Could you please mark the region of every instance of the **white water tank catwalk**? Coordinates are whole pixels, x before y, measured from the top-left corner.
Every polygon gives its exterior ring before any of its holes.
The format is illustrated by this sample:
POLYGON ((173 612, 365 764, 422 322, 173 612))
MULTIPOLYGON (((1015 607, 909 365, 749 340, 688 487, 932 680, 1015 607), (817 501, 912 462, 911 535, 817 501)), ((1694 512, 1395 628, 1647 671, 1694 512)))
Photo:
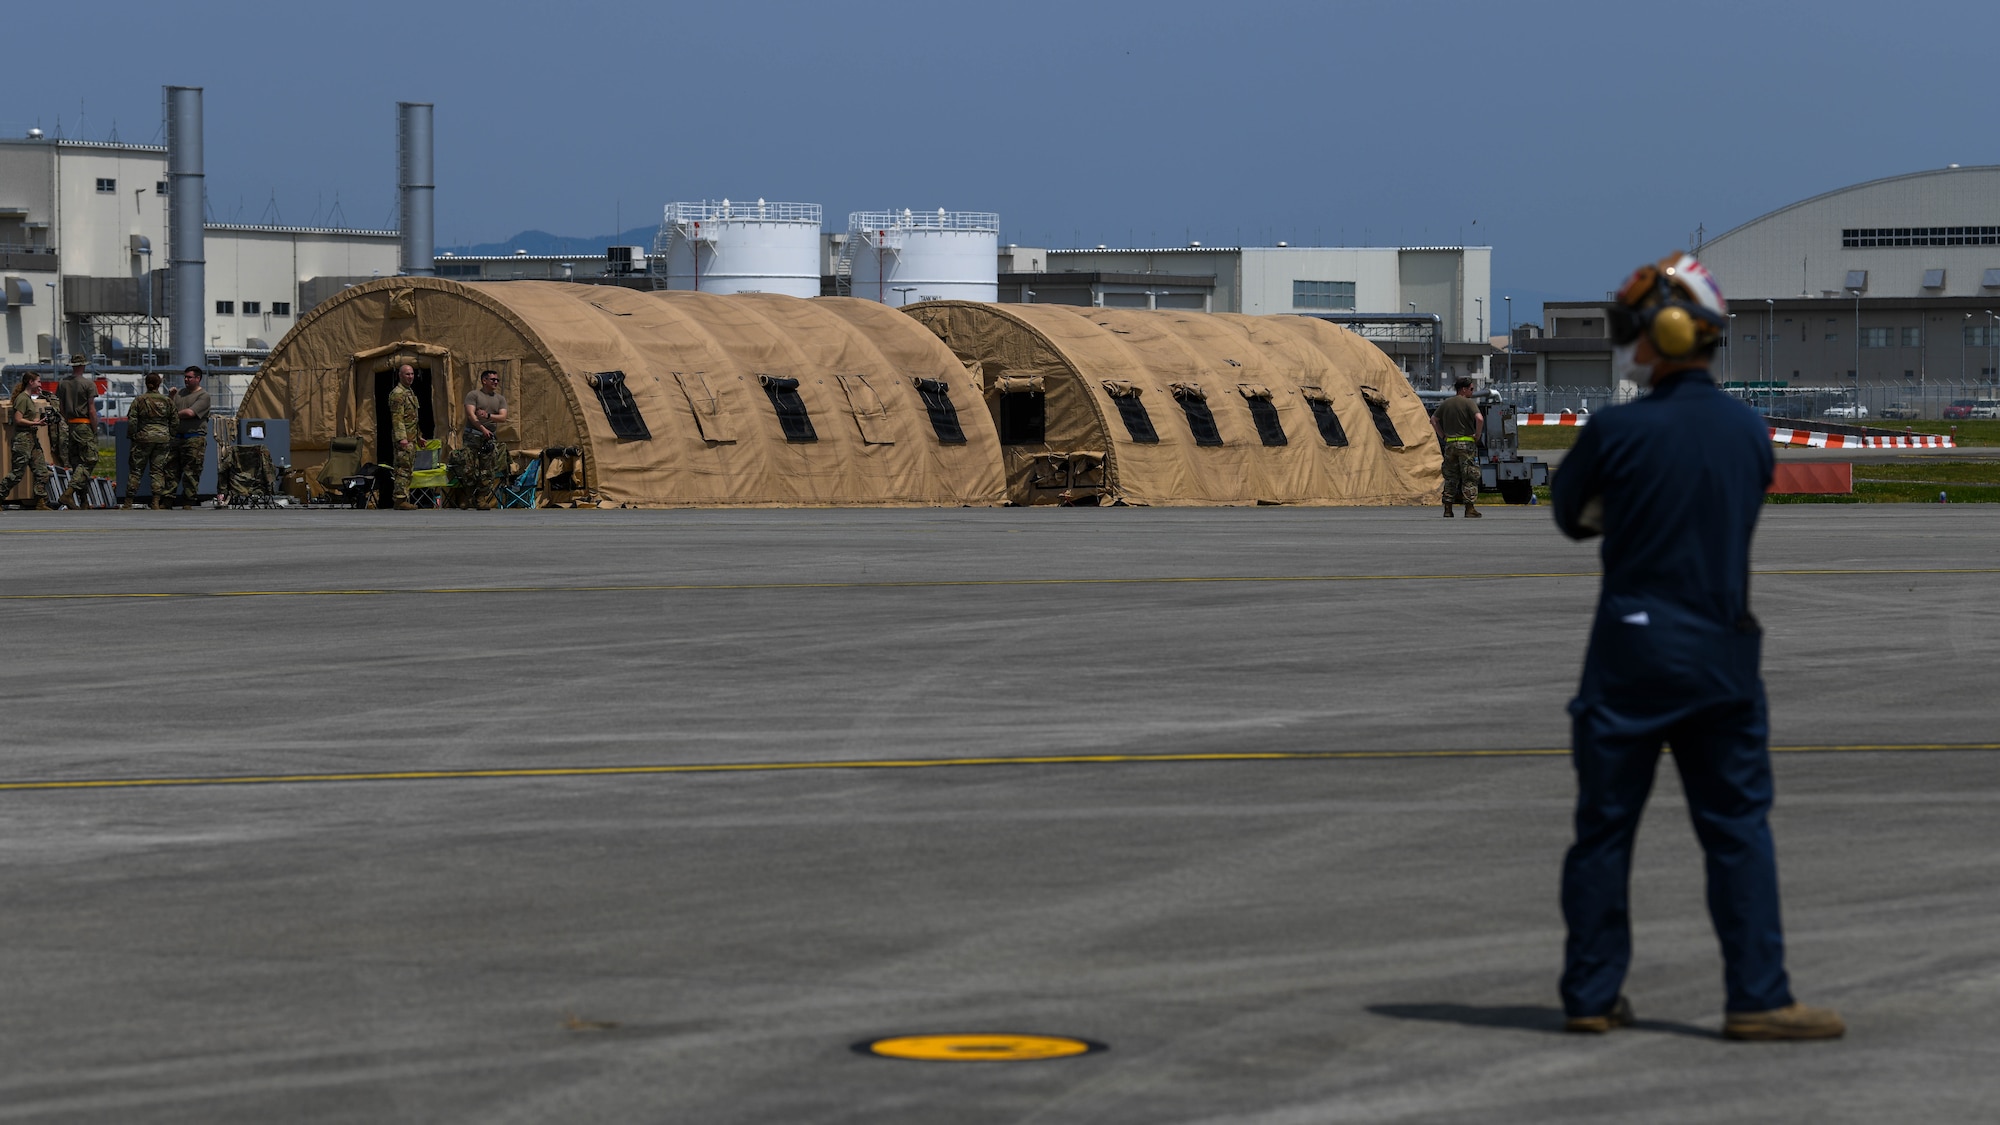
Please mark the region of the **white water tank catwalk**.
POLYGON ((820 295, 819 251, 822 211, 820 204, 769 202, 736 202, 721 200, 667 203, 654 251, 663 260, 668 289, 721 293, 773 293, 806 298, 820 295))
POLYGON ((852 296, 898 306, 939 298, 992 302, 997 300, 997 256, 999 215, 985 212, 952 212, 942 208, 932 211, 853 212, 849 217, 848 237, 842 254, 850 271, 852 296))

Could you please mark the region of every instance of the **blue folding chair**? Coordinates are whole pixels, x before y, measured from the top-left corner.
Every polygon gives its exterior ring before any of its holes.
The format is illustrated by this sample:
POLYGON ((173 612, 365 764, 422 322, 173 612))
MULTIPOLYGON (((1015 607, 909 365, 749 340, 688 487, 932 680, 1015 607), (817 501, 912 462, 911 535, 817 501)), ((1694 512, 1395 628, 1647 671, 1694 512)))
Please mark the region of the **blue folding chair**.
POLYGON ((537 456, 530 460, 521 472, 510 480, 502 481, 496 489, 500 508, 533 508, 537 506, 543 458, 537 456))

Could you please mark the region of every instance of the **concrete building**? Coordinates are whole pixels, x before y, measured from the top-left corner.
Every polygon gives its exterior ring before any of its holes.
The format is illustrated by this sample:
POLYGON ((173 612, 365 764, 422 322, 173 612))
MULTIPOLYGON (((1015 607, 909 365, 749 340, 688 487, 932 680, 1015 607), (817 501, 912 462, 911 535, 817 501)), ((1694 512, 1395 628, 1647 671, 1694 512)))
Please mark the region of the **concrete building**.
POLYGON ((1969 298, 1991 302, 2000 299, 2000 166, 1954 166, 1871 181, 1827 192, 1759 216, 1703 244, 1697 253, 1732 302, 1769 299, 1851 297, 1857 288, 1868 298, 1969 298))
MULTIPOLYGON (((1485 378, 1493 349, 1485 340, 1491 329, 1491 247, 1204 247, 1197 244, 1186 247, 1065 249, 1004 246, 1000 248, 1001 300, 1249 313, 1435 314, 1443 327, 1445 377, 1468 373, 1485 378)), ((1412 362, 1429 363, 1430 350, 1396 333, 1377 342, 1408 371, 1412 362)))
MULTIPOLYGON (((4 297, 4 324, 0 324, 0 363, 41 363, 72 354, 101 355, 112 363, 137 364, 148 350, 163 358, 167 351, 167 149, 162 146, 30 138, 0 139, 0 297, 4 297)), ((314 304, 347 285, 398 272, 397 232, 213 223, 205 225, 206 298, 203 351, 226 365, 255 361, 314 304)))
MULTIPOLYGON (((1845 407, 1858 397, 1873 415, 1936 417, 1956 398, 1993 397, 2000 366, 2000 166, 1953 167, 1880 179, 1831 191, 1757 217, 1702 245, 1697 253, 1731 302, 1732 326, 1713 364, 1715 376, 1762 397, 1799 400, 1788 408, 1800 413, 1845 407)), ((1612 355, 1603 300, 1546 303, 1542 338, 1521 340, 1515 370, 1545 387, 1594 389, 1612 386, 1612 355)))

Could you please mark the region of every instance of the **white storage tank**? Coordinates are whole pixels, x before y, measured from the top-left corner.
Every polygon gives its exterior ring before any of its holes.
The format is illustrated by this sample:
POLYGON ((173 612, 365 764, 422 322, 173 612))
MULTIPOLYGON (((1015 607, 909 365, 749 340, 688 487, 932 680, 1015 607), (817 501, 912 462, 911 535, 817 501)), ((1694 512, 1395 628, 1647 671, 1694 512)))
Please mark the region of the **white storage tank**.
MULTIPOLYGON (((849 230, 842 257, 854 296, 898 306, 936 298, 997 302, 997 258, 999 215, 985 212, 953 212, 940 208, 934 211, 853 212, 849 217, 849 230)), ((837 264, 836 277, 845 271, 837 264)))
POLYGON ((663 262, 668 289, 721 293, 768 292, 807 298, 820 296, 819 250, 823 208, 817 204, 773 202, 734 202, 727 200, 667 203, 654 251, 663 262))

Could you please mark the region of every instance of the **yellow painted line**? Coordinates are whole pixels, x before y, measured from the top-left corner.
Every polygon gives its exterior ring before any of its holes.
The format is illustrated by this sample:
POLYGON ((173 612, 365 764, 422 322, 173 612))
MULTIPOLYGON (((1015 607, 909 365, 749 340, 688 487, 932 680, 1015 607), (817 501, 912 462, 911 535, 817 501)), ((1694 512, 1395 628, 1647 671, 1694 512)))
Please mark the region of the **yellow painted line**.
MULTIPOLYGON (((885 589, 1068 587, 1199 584, 1244 584, 1493 581, 1599 577, 1600 572, 1594 571, 1314 575, 1168 576, 1136 577, 1071 577, 971 580, 927 579, 920 580, 745 583, 692 583, 573 585, 569 584, 388 588, 315 588, 288 590, 160 591, 0 594, 0 601, 171 600, 245 598, 438 596, 561 593, 757 592, 854 589, 885 589)), ((1760 570, 1752 573, 1767 576, 1891 576, 2000 574, 2000 567, 1990 568, 1804 569, 1760 570)))
MULTIPOLYGON (((1092 754, 768 762, 413 770, 364 772, 0 781, 0 791, 158 788, 200 786, 555 778, 652 775, 1016 766, 1119 765, 1380 760, 1568 757, 1568 748, 1504 748, 1498 749, 1227 752, 1172 754, 1092 754)), ((1771 747, 1774 753, 1941 752, 2000 751, 2000 743, 1885 743, 1881 744, 1824 744, 1771 747)))
POLYGON ((1070 1037, 1027 1034, 954 1033, 895 1036, 855 1044, 854 1049, 860 1053, 903 1060, 943 1062, 1020 1062, 1072 1057, 1105 1050, 1104 1044, 1070 1037))

